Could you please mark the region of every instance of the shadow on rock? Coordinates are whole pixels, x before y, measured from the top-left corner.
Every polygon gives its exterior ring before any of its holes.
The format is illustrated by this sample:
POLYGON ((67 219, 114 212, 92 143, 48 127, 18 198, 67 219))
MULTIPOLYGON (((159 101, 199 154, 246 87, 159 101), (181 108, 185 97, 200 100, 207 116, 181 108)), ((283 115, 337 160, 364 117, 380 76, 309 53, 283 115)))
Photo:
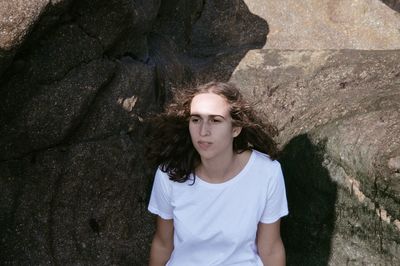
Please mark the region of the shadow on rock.
POLYGON ((384 3, 394 10, 398 12, 400 12, 400 1, 398 0, 382 0, 383 4, 384 3))
POLYGON ((337 196, 337 185, 331 180, 328 171, 322 166, 323 162, 324 146, 314 146, 306 135, 300 135, 291 140, 285 147, 280 161, 282 165, 285 178, 289 209, 289 216, 283 219, 282 228, 282 235, 286 250, 287 256, 287 265, 328 265, 331 249, 331 242, 334 228, 335 218, 335 204, 337 196))
POLYGON ((51 5, 42 13, 40 19, 33 21, 28 35, 7 62, 0 61, 2 74, 0 82, 0 122, 2 122, 0 144, 0 256, 4 264, 19 265, 146 265, 153 230, 152 217, 146 210, 147 186, 151 179, 148 168, 143 165, 143 131, 142 116, 159 109, 167 97, 170 86, 214 79, 227 80, 248 50, 263 47, 269 27, 264 20, 251 13, 243 0, 145 1, 113 0, 86 1, 65 1, 68 5, 51 5))
POLYGON ((249 50, 262 48, 266 42, 269 29, 267 22, 259 16, 252 14, 244 1, 213 0, 215 1, 175 1, 175 8, 168 7, 163 2, 152 33, 149 36, 149 48, 150 59, 157 67, 157 71, 165 82, 170 82, 179 88, 179 85, 188 86, 213 80, 228 81, 236 67, 249 50))
POLYGON ((229 80, 234 70, 249 50, 254 49, 260 49, 265 45, 269 31, 268 23, 263 19, 256 15, 252 14, 244 1, 235 1, 233 5, 231 1, 206 1, 203 13, 199 20, 194 24, 188 52, 191 58, 191 70, 194 75, 194 79, 198 81, 206 82, 213 79, 223 81, 229 80))

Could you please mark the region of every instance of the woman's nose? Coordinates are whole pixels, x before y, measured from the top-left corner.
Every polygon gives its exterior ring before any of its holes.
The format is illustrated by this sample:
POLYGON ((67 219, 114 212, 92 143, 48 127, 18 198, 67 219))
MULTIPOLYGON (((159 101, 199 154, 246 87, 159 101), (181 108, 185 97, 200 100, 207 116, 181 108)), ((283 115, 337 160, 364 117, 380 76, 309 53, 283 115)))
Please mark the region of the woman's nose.
POLYGON ((203 122, 202 124, 201 122, 200 129, 200 136, 206 136, 210 135, 211 131, 210 133, 210 129, 209 126, 207 122, 203 122))

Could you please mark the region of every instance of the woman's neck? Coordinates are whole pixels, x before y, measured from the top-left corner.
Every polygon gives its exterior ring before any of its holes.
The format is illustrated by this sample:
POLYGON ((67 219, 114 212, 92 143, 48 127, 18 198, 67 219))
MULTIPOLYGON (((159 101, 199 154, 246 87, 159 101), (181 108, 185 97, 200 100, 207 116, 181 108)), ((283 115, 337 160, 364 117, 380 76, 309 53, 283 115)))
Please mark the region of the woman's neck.
POLYGON ((241 159, 242 155, 232 151, 232 153, 228 153, 223 157, 217 159, 207 160, 202 160, 200 165, 197 170, 197 174, 205 181, 212 183, 221 183, 226 181, 232 178, 237 175, 244 166, 241 159))

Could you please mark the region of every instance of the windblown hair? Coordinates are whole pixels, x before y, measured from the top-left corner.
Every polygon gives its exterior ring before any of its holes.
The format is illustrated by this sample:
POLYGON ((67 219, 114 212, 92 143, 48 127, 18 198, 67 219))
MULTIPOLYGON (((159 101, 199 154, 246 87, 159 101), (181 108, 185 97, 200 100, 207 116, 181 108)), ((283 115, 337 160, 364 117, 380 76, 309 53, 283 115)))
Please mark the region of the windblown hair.
POLYGON ((257 115, 249 103, 245 101, 242 95, 233 83, 214 82, 210 82, 193 89, 178 90, 174 92, 174 96, 171 102, 166 108, 164 112, 153 118, 150 124, 152 129, 149 138, 147 156, 153 166, 159 165, 161 170, 167 173, 172 181, 185 182, 195 170, 200 162, 200 156, 192 144, 189 129, 190 107, 193 97, 199 94, 206 93, 213 93, 225 98, 230 107, 230 112, 233 126, 242 127, 241 133, 233 139, 233 151, 239 153, 253 149, 268 154, 272 159, 276 159, 278 151, 276 144, 272 138, 277 133, 276 129, 272 125, 264 123, 257 115))

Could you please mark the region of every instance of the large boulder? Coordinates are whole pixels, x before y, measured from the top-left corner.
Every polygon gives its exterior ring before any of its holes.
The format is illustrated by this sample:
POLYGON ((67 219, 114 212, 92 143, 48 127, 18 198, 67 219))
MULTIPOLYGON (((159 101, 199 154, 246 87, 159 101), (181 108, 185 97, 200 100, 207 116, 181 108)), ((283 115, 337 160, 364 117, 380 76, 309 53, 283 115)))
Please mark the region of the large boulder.
POLYGON ((231 80, 241 87, 245 95, 254 100, 255 105, 267 120, 275 124, 280 132, 277 140, 283 149, 282 161, 286 175, 290 213, 285 229, 290 265, 319 265, 324 261, 334 265, 344 265, 347 259, 364 263, 369 265, 383 263, 391 265, 400 262, 400 164, 400 76, 400 51, 322 51, 252 50, 244 57, 233 73, 231 80), (306 257, 304 252, 297 252, 299 246, 314 246, 306 257), (311 233, 304 238, 304 231, 311 233))
POLYGON ((270 30, 268 37, 268 41, 264 47, 268 49, 358 49, 369 50, 400 49, 400 35, 398 30, 400 27, 400 22, 397 11, 390 9, 380 1, 376 0, 354 1, 322 0, 305 0, 301 1, 291 0, 282 1, 278 0, 261 1, 253 0, 245 0, 251 12, 261 17, 268 23, 270 30))
POLYGON ((158 111, 163 98, 155 70, 158 63, 157 59, 149 60, 149 46, 146 35, 152 27, 161 1, 148 1, 142 4, 129 1, 98 1, 94 4, 89 1, 62 1, 47 3, 46 9, 38 1, 24 4, 15 1, 8 3, 8 10, 13 16, 29 20, 29 23, 1 24, 15 26, 13 30, 1 37, 8 49, 9 61, 1 61, 0 86, 1 103, 0 173, 0 251, 3 263, 12 265, 49 264, 74 265, 144 265, 147 260, 150 240, 153 230, 152 217, 145 211, 146 203, 152 172, 143 165, 143 133, 145 129, 142 122, 145 113, 158 111))
POLYGON ((7 69, 13 60, 14 56, 25 42, 27 42, 32 31, 36 28, 36 32, 40 32, 39 28, 44 25, 46 29, 59 19, 59 15, 68 8, 72 0, 61 0, 57 1, 39 0, 32 0, 26 1, 17 0, 13 1, 4 1, 0 2, 0 77, 6 68, 7 69))
POLYGON ((383 2, 393 9, 399 12, 400 12, 400 1, 398 0, 382 0, 382 2, 383 2))
POLYGON ((146 265, 154 225, 146 207, 154 169, 144 166, 145 117, 160 111, 172 88, 213 79, 236 82, 254 102, 264 118, 275 124, 281 130, 277 140, 284 152, 281 159, 285 172, 291 216, 283 220, 283 234, 290 265, 399 264, 399 258, 399 80, 399 51, 309 50, 314 49, 399 49, 397 1, 384 1, 391 9, 380 1, 302 1, 212 0, 135 1, 127 0, 75 1, 71 0, 39 1, 3 1, 0 5, 0 254, 3 264, 20 265, 146 265), (267 50, 276 47, 289 50, 267 50))
POLYGON ((135 133, 114 136, 72 145, 47 149, 16 160, 11 160, 0 164, 1 178, 1 208, 2 216, 1 255, 3 263, 13 265, 144 265, 148 257, 149 243, 153 228, 152 217, 145 212, 146 200, 150 182, 146 175, 152 174, 143 167, 142 160, 138 154, 142 149, 142 132, 136 129, 135 133))
MULTIPOLYGON (((6 1, 1 2, 0 38, 0 256, 5 265, 146 265, 154 227, 153 218, 146 209, 154 169, 149 169, 144 163, 145 117, 159 111, 169 96, 171 87, 190 82, 195 72, 206 68, 216 54, 237 50, 243 55, 251 48, 261 48, 265 41, 268 30, 266 22, 250 12, 243 1, 142 1, 120 0, 83 1, 63 0, 57 1, 6 1), (214 38, 227 29, 221 38, 214 38)), ((229 78, 232 68, 223 73, 229 78)))

